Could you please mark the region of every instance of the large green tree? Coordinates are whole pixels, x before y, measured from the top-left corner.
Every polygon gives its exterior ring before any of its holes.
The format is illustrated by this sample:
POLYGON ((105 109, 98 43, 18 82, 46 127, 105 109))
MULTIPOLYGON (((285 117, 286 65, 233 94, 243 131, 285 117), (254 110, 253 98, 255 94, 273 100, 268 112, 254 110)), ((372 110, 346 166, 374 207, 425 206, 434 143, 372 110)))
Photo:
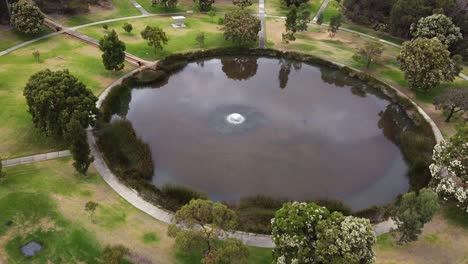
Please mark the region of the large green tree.
POLYGON ((118 71, 124 69, 125 53, 126 48, 124 42, 120 41, 117 34, 115 30, 113 30, 107 34, 100 40, 99 45, 100 50, 103 52, 102 56, 102 60, 104 65, 107 70, 111 70, 118 71))
POLYGON ((452 19, 442 14, 435 14, 430 16, 422 18, 415 24, 411 25, 412 35, 415 38, 426 38, 430 39, 435 37, 439 39, 442 43, 449 47, 453 46, 455 44, 463 39, 462 35, 459 28, 453 24, 452 19))
POLYGON ((153 6, 159 5, 165 8, 165 9, 169 8, 173 8, 177 6, 178 0, 152 0, 152 5, 155 5, 153 6))
POLYGON ((440 95, 435 98, 434 103, 437 109, 442 109, 448 112, 447 119, 444 121, 449 122, 453 115, 454 114, 459 112, 463 113, 468 111, 468 88, 462 88, 458 89, 449 89, 445 91, 440 95))
POLYGON ((303 4, 306 4, 310 1, 308 0, 281 0, 282 4, 286 6, 287 7, 291 7, 293 6, 298 7, 303 4))
POLYGON ((398 229, 401 235, 400 242, 405 242, 416 241, 425 224, 431 220, 433 216, 439 208, 438 198, 436 193, 429 189, 423 188, 418 193, 412 192, 404 194, 398 205, 396 206, 394 219, 397 223, 398 229))
POLYGON ((194 2, 198 7, 200 11, 207 11, 211 10, 212 4, 216 1, 214 0, 193 0, 194 2))
POLYGON ((148 40, 148 45, 152 47, 153 47, 155 54, 159 51, 163 50, 163 45, 168 44, 166 43, 170 40, 169 39, 166 34, 160 27, 156 26, 152 27, 153 26, 147 26, 141 33, 142 38, 146 40, 148 40))
POLYGON ((248 12, 247 10, 237 9, 226 14, 224 21, 225 24, 224 29, 224 38, 233 42, 239 45, 245 45, 255 41, 258 39, 258 34, 261 28, 261 24, 259 19, 248 12))
POLYGON ((94 160, 93 156, 91 156, 85 128, 82 127, 80 123, 77 119, 72 118, 66 127, 67 131, 67 137, 70 144, 70 151, 73 157, 74 161, 73 165, 76 171, 81 174, 86 175, 88 169, 90 165, 94 160))
POLYGON ((241 8, 242 9, 246 8, 247 7, 252 5, 253 4, 252 0, 233 0, 233 4, 241 8))
POLYGON ((453 81, 458 73, 458 67, 450 57, 450 53, 445 45, 441 43, 439 39, 435 38, 431 39, 419 38, 409 42, 405 42, 397 58, 400 64, 400 68, 404 72, 405 78, 413 89, 418 90, 426 91, 437 86, 443 81, 453 81))
POLYGON ((11 7, 11 15, 10 22, 13 28, 20 32, 25 34, 32 35, 39 33, 42 27, 44 20, 44 16, 37 7, 28 3, 24 1, 14 3, 11 7))
POLYGON ((294 202, 284 204, 282 208, 276 212, 275 217, 272 221, 272 238, 276 246, 274 250, 274 258, 277 263, 283 263, 287 264, 298 263, 304 264, 329 263, 372 263, 374 260, 374 254, 372 248, 376 240, 371 226, 369 220, 348 216, 344 216, 338 212, 331 213, 325 208, 312 203, 304 203, 294 202))
POLYGON ((418 22, 421 18, 432 15, 435 11, 439 12, 446 13, 450 12, 455 6, 455 0, 410 0, 412 1, 404 0, 396 0, 392 7, 390 18, 390 23, 392 31, 396 34, 405 37, 410 37, 410 29, 411 25, 418 22))
POLYGON ((24 95, 33 121, 36 127, 47 135, 58 137, 65 135, 67 131, 67 126, 73 117, 81 124, 81 127, 87 127, 94 124, 95 119, 98 114, 98 110, 96 106, 97 99, 90 90, 67 70, 57 71, 53 71, 46 69, 31 76, 24 89, 24 95))
POLYGON ((237 224, 237 218, 235 212, 230 209, 225 205, 208 200, 195 199, 191 201, 175 213, 174 220, 174 224, 169 227, 168 231, 168 235, 176 238, 176 247, 182 251, 187 251, 200 250, 203 255, 203 263, 240 263, 248 257, 248 252, 246 246, 236 239, 228 239, 222 244, 216 242, 221 237, 226 237, 226 232, 234 230, 237 224), (179 225, 184 225, 184 229, 180 228, 179 225))

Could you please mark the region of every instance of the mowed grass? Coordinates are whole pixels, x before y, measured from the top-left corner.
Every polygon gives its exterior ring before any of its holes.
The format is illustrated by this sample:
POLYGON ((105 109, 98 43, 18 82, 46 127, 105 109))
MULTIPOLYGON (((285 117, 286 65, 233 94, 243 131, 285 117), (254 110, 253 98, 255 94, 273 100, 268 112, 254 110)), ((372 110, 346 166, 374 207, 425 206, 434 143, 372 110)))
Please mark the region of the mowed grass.
POLYGON ((59 70, 67 69, 97 95, 108 85, 109 85, 120 76, 133 68, 128 63, 122 72, 111 72, 106 70, 102 64, 99 50, 81 42, 62 36, 56 36, 30 45, 0 57, 0 105, 0 121, 2 125, 0 129, 0 154, 4 159, 42 153, 62 149, 66 147, 63 143, 47 137, 34 128, 31 117, 27 110, 27 106, 23 94, 23 89, 29 78, 34 73, 44 69, 59 70), (36 62, 32 55, 33 50, 39 50, 41 62, 36 62))
POLYGON ((337 15, 341 12, 340 9, 340 4, 336 1, 338 0, 330 0, 330 1, 326 8, 322 14, 324 23, 329 23, 332 17, 337 15))
MULTIPOLYGON (((269 15, 286 16, 287 12, 288 14, 289 8, 284 4, 283 4, 282 0, 265 0, 265 12, 269 15)), ((311 14, 311 19, 316 15, 323 1, 324 0, 309 0, 307 4, 307 8, 310 10, 311 14)))
POLYGON ((56 160, 8 168, 4 168, 7 174, 6 179, 0 186, 0 223, 0 263, 47 263, 47 259, 55 263, 96 263, 102 248, 107 245, 123 244, 131 249, 133 253, 144 258, 162 260, 162 263, 173 263, 173 240, 167 237, 165 225, 133 207, 115 193, 102 179, 91 166, 88 177, 77 175, 74 171, 71 158, 56 160), (20 255, 19 247, 32 240, 37 241, 44 245, 44 250, 36 257, 27 260, 20 255), (99 204, 94 216, 85 211, 85 204, 89 201, 93 201, 99 204), (161 243, 146 244, 140 238, 149 233, 153 234, 161 243), (3 224, 12 221, 8 226, 3 224))
MULTIPOLYGON (((91 166, 87 177, 77 175, 74 171, 71 158, 64 158, 55 160, 14 167, 5 168, 6 180, 0 184, 0 232, 0 263, 45 263, 50 260, 54 263, 95 263, 103 246, 121 244, 127 246, 137 258, 150 260, 165 264, 177 263, 181 264, 200 263, 201 254, 178 252, 174 248, 174 240, 166 235, 167 225, 154 219, 130 205, 109 187, 91 166), (45 249, 36 257, 27 260, 19 254, 19 247, 33 240, 42 243, 45 249), (99 203, 94 216, 85 211, 85 205, 89 200, 99 203)), ((250 255, 248 263, 271 263, 271 250, 249 247, 250 255)))
POLYGON ((373 248, 376 255, 376 264, 430 263, 447 263, 462 264, 467 263, 468 257, 468 214, 456 208, 456 221, 452 219, 453 215, 447 215, 447 210, 453 210, 454 208, 450 206, 444 206, 431 222, 425 225, 422 233, 417 241, 402 245, 398 244, 399 234, 395 233, 389 233, 378 237, 376 246, 373 248))
MULTIPOLYGON (((193 0, 179 0, 176 7, 170 7, 166 8, 160 5, 152 5, 152 0, 137 0, 138 3, 146 10, 151 13, 158 14, 164 14, 181 12, 192 11, 197 12, 198 8, 195 4, 193 0)), ((216 0, 212 6, 212 10, 216 12, 225 12, 236 8, 233 4, 232 0, 216 0)), ((253 0, 253 5, 246 9, 254 13, 258 12, 258 0, 253 0)))
POLYGON ((21 34, 10 27, 8 26, 4 26, 0 25, 0 51, 2 51, 21 43, 47 34, 52 32, 51 30, 45 27, 37 34, 35 35, 27 35, 21 34))
POLYGON ((132 54, 145 59, 152 60, 160 59, 170 54, 178 52, 184 52, 201 49, 196 41, 196 37, 199 32, 205 32, 205 49, 219 47, 225 47, 233 45, 231 42, 225 40, 223 36, 222 27, 217 24, 219 15, 212 18, 206 15, 194 15, 192 16, 187 16, 185 20, 186 28, 181 28, 175 29, 170 25, 174 21, 169 17, 154 17, 125 21, 121 21, 108 24, 109 29, 105 30, 99 25, 80 29, 79 32, 97 39, 101 38, 108 32, 113 29, 118 33, 120 39, 126 43, 127 51, 132 54), (147 41, 142 38, 140 33, 147 26, 157 26, 163 29, 166 33, 169 39, 167 44, 162 51, 155 52, 153 48, 147 45, 147 41), (127 33, 121 28, 126 22, 132 24, 134 29, 131 33, 127 33))
POLYGON ((102 7, 98 6, 91 6, 89 12, 79 14, 65 17, 58 18, 56 19, 67 26, 76 26, 94 22, 116 18, 132 16, 141 15, 141 12, 133 5, 131 1, 127 0, 111 0, 109 6, 102 7))

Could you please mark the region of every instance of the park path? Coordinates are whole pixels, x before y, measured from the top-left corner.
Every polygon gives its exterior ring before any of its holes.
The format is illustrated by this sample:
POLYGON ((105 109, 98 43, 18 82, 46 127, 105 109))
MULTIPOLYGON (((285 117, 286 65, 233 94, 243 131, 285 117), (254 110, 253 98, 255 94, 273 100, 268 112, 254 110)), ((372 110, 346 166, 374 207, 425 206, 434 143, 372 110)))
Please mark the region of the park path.
POLYGON ((315 23, 319 20, 318 19, 323 12, 324 12, 328 5, 330 1, 331 0, 324 0, 324 1, 316 14, 312 21, 314 23, 315 23))
POLYGON ((130 1, 135 7, 136 8, 143 14, 141 15, 146 15, 150 14, 147 10, 140 5, 136 0, 130 0, 130 1))
POLYGON ((66 150, 62 151, 59 151, 35 155, 16 158, 13 159, 3 160, 1 162, 4 167, 10 167, 15 166, 32 163, 49 160, 65 157, 67 157, 71 155, 70 151, 66 150))
POLYGON ((266 30, 265 32, 266 25, 266 21, 265 4, 265 0, 259 0, 259 15, 258 13, 261 23, 261 29, 259 33, 259 48, 265 48, 265 42, 266 30))

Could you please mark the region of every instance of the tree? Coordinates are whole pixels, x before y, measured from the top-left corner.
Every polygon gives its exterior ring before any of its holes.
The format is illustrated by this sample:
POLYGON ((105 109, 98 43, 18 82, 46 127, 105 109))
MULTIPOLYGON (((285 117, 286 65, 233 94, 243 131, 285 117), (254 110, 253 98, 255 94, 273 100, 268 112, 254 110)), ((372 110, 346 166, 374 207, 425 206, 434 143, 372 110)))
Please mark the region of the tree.
POLYGON ((235 10, 226 14, 224 21, 225 25, 224 30, 224 38, 233 42, 239 45, 244 45, 256 41, 258 38, 258 34, 261 28, 261 24, 259 19, 248 12, 249 11, 238 9, 240 10, 235 10))
POLYGON ((98 206, 99 206, 98 203, 97 203, 93 201, 88 201, 85 205, 85 211, 89 212, 90 213, 90 217, 93 218, 95 212, 98 206))
POLYGON ((445 45, 444 45, 436 38, 431 39, 419 38, 409 42, 405 42, 397 58, 400 64, 400 68, 404 72, 405 78, 413 89, 418 90, 426 91, 438 85, 442 81, 453 81, 458 73, 456 65, 450 57, 450 53, 445 45))
POLYGON ((468 182, 468 126, 465 125, 458 128, 456 135, 447 140, 443 140, 434 147, 433 158, 433 162, 430 167, 432 178, 431 184, 439 196, 445 200, 451 200, 456 202, 457 206, 468 213, 468 187, 465 182, 468 182))
POLYGON ((316 23, 319 25, 322 25, 324 17, 323 18, 323 13, 320 13, 318 16, 316 23))
POLYGON ((10 20, 11 26, 20 32, 25 34, 32 35, 36 34, 40 32, 44 21, 44 16, 37 7, 28 3, 24 1, 20 1, 15 3, 11 7, 11 16, 10 20))
POLYGON ((3 166, 1 156, 0 159, 0 182, 4 180, 6 176, 6 174, 7 173, 3 172, 3 166))
POLYGON ((464 88, 458 89, 447 89, 444 93, 440 95, 435 98, 434 103, 437 109, 442 109, 448 112, 448 115, 445 121, 450 123, 450 120, 455 113, 468 111, 468 89, 464 88))
POLYGON ((296 29, 299 31, 306 31, 308 26, 308 23, 310 23, 310 18, 311 14, 310 9, 307 5, 301 5, 298 10, 300 10, 297 12, 296 29))
POLYGON ((292 7, 288 12, 286 17, 285 24, 286 31, 289 31, 296 32, 297 28, 297 11, 295 7, 292 7))
POLYGON ((463 37, 460 31, 460 28, 453 24, 452 19, 442 14, 435 14, 430 16, 422 18, 415 24, 411 25, 412 36, 415 38, 426 38, 430 39, 436 37, 446 46, 450 47, 463 39, 463 37))
POLYGON ((365 60, 366 62, 366 68, 369 69, 372 62, 374 62, 380 57, 383 52, 384 48, 382 44, 375 42, 367 42, 364 46, 359 48, 355 55, 354 53, 353 59, 358 60, 365 60))
POLYGON ((217 13, 212 10, 211 10, 207 12, 207 14, 211 19, 212 23, 213 22, 213 18, 214 18, 216 14, 217 13))
POLYGON ((208 11, 210 10, 212 5, 215 1, 216 0, 194 0, 194 1, 200 10, 201 11, 208 11))
POLYGON ((312 203, 301 203, 296 202, 284 204, 275 214, 275 218, 272 219, 272 239, 276 246, 273 251, 273 256, 277 263, 293 263, 294 258, 299 263, 314 263, 315 259, 315 252, 317 237, 316 227, 320 219, 324 219, 329 217, 329 211, 325 208, 312 203))
POLYGON ((164 7, 165 9, 172 8, 176 7, 178 3, 178 0, 152 0, 152 4, 153 6, 160 5, 164 7))
POLYGON ((295 41, 296 39, 295 34, 297 30, 297 12, 295 7, 293 7, 288 11, 285 22, 285 26, 286 32, 282 33, 282 38, 285 43, 289 43, 291 41, 295 41))
POLYGON ((102 263, 111 264, 120 264, 124 260, 126 256, 130 254, 130 250, 126 247, 122 245, 117 245, 113 246, 106 246, 103 251, 101 255, 101 259, 102 263))
POLYGON ((166 45, 169 40, 166 34, 162 29, 157 26, 154 27, 148 26, 141 32, 142 39, 148 40, 148 46, 152 46, 156 54, 159 51, 163 50, 163 44, 166 45))
POLYGON ((176 246, 183 251, 188 251, 196 249, 201 249, 203 253, 203 263, 232 263, 234 259, 239 262, 243 260, 249 255, 246 246, 236 239, 228 239, 221 245, 215 242, 221 237, 225 236, 227 231, 232 231, 237 224, 236 213, 224 205, 208 200, 195 199, 191 201, 175 213, 174 220, 174 224, 169 227, 168 231, 168 235, 176 238, 176 246), (181 229, 176 225, 183 225, 186 229, 181 229))
POLYGON ((300 5, 305 4, 309 2, 309 0, 281 0, 282 4, 286 6, 286 7, 290 7, 294 6, 295 7, 299 7, 300 5))
POLYGON ((196 41, 201 49, 202 48, 203 48, 205 44, 205 33, 203 32, 199 32, 196 37, 196 41))
POLYGON ((371 226, 369 220, 348 216, 343 216, 342 213, 336 212, 330 214, 328 210, 313 203, 307 203, 291 202, 283 205, 281 209, 276 212, 275 217, 272 221, 272 239, 276 246, 273 254, 276 263, 285 263, 289 264, 296 263, 306 264, 319 263, 372 263, 374 260, 374 254, 372 251, 372 247, 376 240, 371 226))
POLYGON ((40 60, 40 52, 38 50, 34 50, 32 54, 33 56, 37 63, 38 62, 39 64, 40 60))
POLYGON ((241 8, 241 9, 245 9, 244 8, 252 5, 253 4, 252 0, 233 0, 233 4, 241 8))
POLYGON ((399 204, 396 206, 394 219, 398 225, 398 230, 401 234, 400 243, 414 241, 416 241, 422 229, 426 223, 430 221, 438 209, 439 207, 437 194, 431 190, 426 188, 422 188, 419 193, 411 192, 404 194, 399 204))
POLYGON ((316 252, 316 258, 319 263, 373 263, 376 259, 371 247, 376 243, 376 238, 370 221, 366 219, 349 216, 345 217, 339 212, 334 212, 326 219, 318 223, 316 228, 318 236, 316 252))
POLYGON ((24 94, 34 125, 48 136, 60 137, 66 134, 67 126, 73 118, 77 119, 83 128, 90 125, 94 125, 95 119, 99 112, 96 106, 97 99, 90 90, 67 70, 57 71, 54 72, 46 69, 31 76, 24 89, 24 94))
POLYGON ((67 136, 68 140, 71 144, 70 151, 74 159, 73 165, 78 173, 86 175, 88 169, 90 165, 94 159, 90 154, 90 150, 87 138, 86 130, 81 126, 80 122, 76 119, 72 118, 67 127, 67 136))
POLYGON ((127 22, 125 22, 122 28, 128 33, 132 33, 130 32, 134 29, 133 28, 132 24, 131 24, 127 22))
POLYGON ((454 0, 442 1, 414 0, 409 1, 405 0, 396 0, 392 6, 390 14, 389 20, 393 33, 403 37, 410 37, 411 30, 411 25, 418 22, 421 18, 432 15, 434 11, 438 10, 443 13, 448 13, 454 6, 454 0))
POLYGON ((102 56, 102 60, 104 65, 107 70, 111 70, 118 71, 124 69, 125 53, 126 48, 124 42, 120 41, 116 32, 113 30, 107 34, 100 40, 99 45, 100 50, 103 52, 102 56))
POLYGON ((331 18, 328 31, 329 33, 330 38, 333 39, 333 37, 334 37, 341 26, 342 22, 342 16, 343 15, 339 14, 332 17, 331 18))

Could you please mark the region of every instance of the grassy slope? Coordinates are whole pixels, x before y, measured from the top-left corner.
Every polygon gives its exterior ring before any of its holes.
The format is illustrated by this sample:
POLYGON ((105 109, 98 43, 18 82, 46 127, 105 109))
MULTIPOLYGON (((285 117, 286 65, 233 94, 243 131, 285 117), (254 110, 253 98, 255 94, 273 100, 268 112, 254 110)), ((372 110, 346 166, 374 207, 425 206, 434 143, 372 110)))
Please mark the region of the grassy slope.
MULTIPOLYGON (((43 264, 46 259, 57 260, 53 263, 67 263, 73 257, 84 260, 88 263, 95 263, 89 259, 94 259, 98 254, 99 249, 109 244, 123 244, 130 248, 132 252, 144 259, 157 260, 161 263, 177 263, 181 264, 200 263, 197 254, 184 254, 173 250, 173 240, 166 236, 167 226, 133 207, 117 195, 99 176, 92 167, 88 178, 84 178, 74 173, 70 158, 50 161, 10 168, 6 168, 7 178, 0 186, 0 222, 5 223, 9 220, 19 219, 22 225, 0 226, 0 261, 8 259, 13 263, 22 263, 27 261, 19 254, 18 247, 32 239, 42 242, 47 248, 33 260, 43 264), (98 208, 93 218, 83 209, 87 201, 93 201, 99 204, 98 208), (24 217, 15 217, 18 213, 24 217), (43 230, 39 231, 40 226, 43 230)), ((271 263, 271 251, 266 249, 249 248, 251 255, 248 263, 271 263)))
MULTIPOLYGON (((195 39, 198 32, 205 32, 205 48, 219 47, 233 45, 229 42, 224 40, 221 28, 217 23, 218 17, 211 18, 206 15, 187 16, 185 23, 187 27, 185 28, 174 29, 171 25, 173 22, 170 17, 158 17, 116 22, 108 24, 109 29, 115 29, 121 39, 126 43, 128 52, 145 59, 158 59, 175 52, 181 52, 194 50, 199 48, 195 39), (164 46, 164 50, 155 54, 152 47, 148 46, 146 40, 142 39, 140 33, 147 25, 152 26, 159 26, 165 31, 169 38, 169 42, 164 46), (129 34, 123 31, 122 26, 125 22, 131 23, 135 29, 129 34)), ((106 31, 100 26, 93 26, 78 30, 82 33, 97 39, 101 38, 106 31)))
POLYGON ((52 32, 52 31, 47 28, 44 27, 42 31, 39 33, 33 36, 24 35, 14 31, 12 28, 5 26, 0 26, 0 51, 2 51, 21 43, 32 39, 41 36, 45 35, 52 32))
POLYGON ((397 244, 398 235, 390 233, 379 237, 374 250, 377 256, 377 264, 430 263, 451 263, 458 264, 467 263, 468 259, 468 215, 455 207, 444 207, 438 215, 429 223, 425 225, 423 232, 420 236, 418 241, 403 245, 397 244))
MULTIPOLYGON (((98 49, 68 38, 64 36, 57 36, 33 44, 1 57, 0 58, 0 102, 0 121, 2 125, 0 129, 0 152, 3 158, 21 156, 41 153, 63 148, 61 144, 40 134, 33 126, 30 116, 27 112, 27 107, 22 93, 29 76, 38 71, 48 68, 54 70, 69 69, 71 73, 87 85, 96 95, 123 73, 115 73, 107 71, 103 67, 98 49), (41 52, 41 63, 37 63, 31 54, 34 49, 41 52)), ((128 71, 133 67, 127 64, 123 72, 128 71)))
POLYGON ((111 0, 112 4, 110 8, 91 7, 90 11, 86 13, 64 18, 61 19, 61 22, 68 26, 75 26, 89 23, 104 20, 122 17, 141 15, 141 12, 128 0, 111 0))

